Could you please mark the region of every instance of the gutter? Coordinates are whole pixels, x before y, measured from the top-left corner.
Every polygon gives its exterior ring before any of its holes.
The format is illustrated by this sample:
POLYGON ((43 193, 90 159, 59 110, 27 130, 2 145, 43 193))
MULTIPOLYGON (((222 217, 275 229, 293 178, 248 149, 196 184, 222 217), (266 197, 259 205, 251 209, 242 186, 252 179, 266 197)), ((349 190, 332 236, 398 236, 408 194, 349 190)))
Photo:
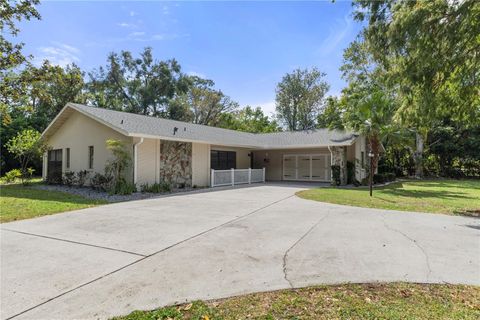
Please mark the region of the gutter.
POLYGON ((134 164, 133 179, 133 183, 135 184, 137 183, 138 171, 138 146, 142 144, 144 142, 144 138, 142 137, 139 142, 138 142, 133 145, 134 157, 134 164))

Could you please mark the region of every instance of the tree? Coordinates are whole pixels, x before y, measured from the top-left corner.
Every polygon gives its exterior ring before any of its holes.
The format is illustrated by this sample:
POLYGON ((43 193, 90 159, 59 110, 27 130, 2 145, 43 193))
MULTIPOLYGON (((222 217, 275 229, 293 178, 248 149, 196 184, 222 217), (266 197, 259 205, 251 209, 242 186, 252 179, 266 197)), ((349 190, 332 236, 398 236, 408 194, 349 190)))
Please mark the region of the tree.
POLYGON ((355 2, 357 9, 355 13, 356 20, 369 22, 362 33, 374 61, 384 68, 390 87, 395 89, 399 103, 395 116, 404 126, 415 128, 417 135, 417 149, 415 154, 417 165, 417 175, 422 176, 424 142, 430 130, 434 128, 446 117, 467 125, 475 125, 480 115, 480 60, 478 54, 480 47, 478 36, 480 29, 480 2, 473 0, 435 1, 359 0, 355 2))
POLYGON ((42 139, 41 134, 37 131, 29 129, 20 132, 14 137, 8 141, 6 145, 8 151, 16 157, 20 163, 20 169, 22 173, 22 180, 30 175, 27 173, 29 172, 28 167, 31 161, 39 158, 47 151, 48 147, 42 139))
POLYGON ((324 79, 325 73, 320 72, 316 67, 311 69, 297 69, 283 77, 281 82, 277 84, 276 95, 276 117, 282 123, 291 131, 311 129, 315 127, 315 121, 326 93, 329 89, 329 86, 324 79))
POLYGON ((235 111, 238 107, 238 103, 234 102, 228 96, 224 95, 222 91, 214 89, 214 82, 211 80, 203 79, 195 76, 190 78, 191 85, 186 93, 172 100, 168 109, 168 113, 170 117, 182 120, 204 125, 217 126, 220 122, 223 114, 235 111))
POLYGON ((279 127, 275 120, 270 120, 268 116, 265 115, 260 107, 254 108, 247 106, 246 107, 238 111, 223 114, 222 119, 219 126, 225 128, 240 131, 254 133, 267 133, 280 131, 279 127))
POLYGON ((326 102, 324 106, 321 110, 317 117, 317 123, 316 128, 325 128, 342 130, 344 129, 344 125, 343 121, 342 116, 343 111, 338 98, 333 96, 331 96, 326 99, 326 102))
MULTIPOLYGON (((83 93, 83 72, 73 64, 64 68, 52 65, 46 60, 39 68, 29 64, 22 70, 10 71, 6 78, 2 79, 0 86, 2 94, 0 98, 3 106, 1 110, 2 116, 2 125, 0 129, 0 139, 7 142, 19 132, 28 128, 43 131, 50 122, 68 102, 77 102, 81 103, 85 101, 85 97, 83 93)), ((1 144, 1 162, 2 172, 18 166, 15 158, 7 152, 6 145, 1 144)), ((41 168, 40 162, 32 161, 32 165, 37 169, 41 168)))
POLYGON ((181 68, 176 60, 157 61, 153 58, 152 49, 147 47, 141 54, 139 58, 134 58, 130 51, 123 51, 119 54, 111 53, 108 57, 108 65, 90 73, 90 81, 86 87, 89 94, 89 102, 96 106, 104 108, 124 111, 146 115, 166 117, 169 100, 188 91, 190 83, 190 78, 181 72, 181 68))

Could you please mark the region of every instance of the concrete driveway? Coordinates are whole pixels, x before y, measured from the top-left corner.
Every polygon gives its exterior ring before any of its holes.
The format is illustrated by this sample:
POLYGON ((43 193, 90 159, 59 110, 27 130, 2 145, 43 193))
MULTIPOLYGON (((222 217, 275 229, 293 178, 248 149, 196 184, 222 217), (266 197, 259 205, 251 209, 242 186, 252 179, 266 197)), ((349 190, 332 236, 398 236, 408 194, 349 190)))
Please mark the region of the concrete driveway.
POLYGON ((480 284, 480 219, 357 208, 322 203, 300 199, 293 194, 303 188, 293 185, 260 185, 254 187, 184 195, 109 205, 1 225, 1 318, 30 319, 106 318, 128 313, 136 309, 149 309, 193 299, 210 299, 261 291, 318 284, 347 282, 398 281, 480 284))

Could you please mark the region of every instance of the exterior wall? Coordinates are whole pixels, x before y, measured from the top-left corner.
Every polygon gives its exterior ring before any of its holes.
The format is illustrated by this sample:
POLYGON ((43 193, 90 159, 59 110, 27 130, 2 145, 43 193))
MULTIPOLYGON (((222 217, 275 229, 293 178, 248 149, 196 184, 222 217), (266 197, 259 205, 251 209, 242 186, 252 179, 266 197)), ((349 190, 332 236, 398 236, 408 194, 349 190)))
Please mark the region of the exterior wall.
MULTIPOLYGON (((106 140, 113 139, 124 141, 128 150, 132 150, 132 139, 123 135, 116 131, 78 112, 73 112, 66 121, 52 136, 47 139, 47 143, 51 149, 63 149, 62 156, 62 172, 68 171, 72 171, 76 172, 86 170, 92 174, 95 172, 104 173, 105 164, 112 154, 106 147, 106 140), (93 169, 88 168, 88 146, 94 146, 94 154, 93 169), (66 148, 70 148, 70 168, 66 169, 66 148)), ((127 175, 127 179, 132 177, 130 171, 127 175)), ((46 162, 43 167, 46 168, 46 162)))
POLYGON ((354 145, 355 151, 355 176, 357 181, 361 182, 363 180, 362 179, 366 178, 366 171, 362 166, 362 153, 363 151, 364 163, 365 167, 367 164, 368 159, 368 155, 366 144, 366 140, 364 136, 360 136, 356 141, 354 145))
POLYGON ((326 154, 330 155, 330 151, 326 148, 309 148, 307 149, 295 149, 273 150, 259 150, 253 152, 254 156, 254 168, 261 168, 265 167, 266 180, 273 181, 279 181, 283 180, 283 155, 288 154, 326 154))
POLYGON ((210 185, 210 144, 192 143, 192 186, 205 187, 210 185))
POLYGON ((340 168, 340 184, 343 185, 347 184, 347 147, 345 146, 336 146, 330 148, 331 153, 332 157, 332 165, 339 166, 340 168))
MULTIPOLYGON (((160 162, 160 139, 145 139, 142 143, 137 145, 137 175, 136 182, 137 186, 141 186, 143 184, 151 184, 159 182, 160 162)), ((142 140, 139 138, 134 138, 134 143, 138 143, 142 140)))
POLYGON ((170 183, 173 188, 192 187, 192 143, 174 141, 162 140, 160 144, 161 147, 160 152, 160 180, 170 183))
POLYGON ((229 151, 233 151, 236 152, 236 163, 237 169, 247 169, 251 167, 251 164, 249 154, 251 151, 250 149, 233 147, 228 147, 211 145, 211 150, 229 151))

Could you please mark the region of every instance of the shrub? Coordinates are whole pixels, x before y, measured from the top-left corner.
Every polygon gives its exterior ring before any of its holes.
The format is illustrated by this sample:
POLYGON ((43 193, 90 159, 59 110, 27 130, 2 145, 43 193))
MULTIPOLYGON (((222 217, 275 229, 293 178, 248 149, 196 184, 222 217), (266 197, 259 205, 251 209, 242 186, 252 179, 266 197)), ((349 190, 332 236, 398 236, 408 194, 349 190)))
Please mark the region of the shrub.
POLYGON ((64 173, 63 180, 63 184, 64 184, 70 187, 75 183, 75 173, 71 171, 68 171, 64 173))
POLYGON ((340 167, 339 165, 333 165, 331 166, 332 174, 332 185, 337 186, 341 184, 340 173, 341 168, 340 167))
POLYGON ((376 184, 381 184, 385 182, 385 178, 383 174, 374 174, 373 177, 373 182, 376 184))
POLYGON ((7 183, 12 183, 21 178, 22 177, 22 173, 20 169, 12 169, 6 173, 4 177, 4 181, 7 183))
POLYGON ((353 162, 347 161, 347 184, 351 184, 354 183, 355 177, 355 165, 353 162))
POLYGON ((134 183, 130 183, 123 179, 119 179, 121 180, 117 180, 115 184, 108 190, 110 194, 126 195, 131 194, 137 191, 137 189, 134 183))
POLYGON ((144 193, 161 193, 170 192, 172 188, 171 189, 171 184, 170 184, 167 182, 162 182, 160 183, 155 183, 151 185, 147 184, 143 184, 140 188, 141 192, 144 193))
POLYGON ((85 184, 89 174, 89 172, 85 170, 83 170, 76 173, 76 180, 75 178, 76 183, 79 187, 83 187, 85 184))
POLYGON ((98 173, 95 173, 91 179, 90 181, 92 189, 103 191, 109 191, 111 187, 112 178, 109 176, 98 173))
POLYGON ((390 173, 386 173, 385 176, 387 181, 395 181, 396 179, 396 174, 394 173, 388 172, 390 173))
POLYGON ((62 182, 62 173, 60 172, 49 172, 47 173, 46 182, 49 184, 61 184, 62 182))

